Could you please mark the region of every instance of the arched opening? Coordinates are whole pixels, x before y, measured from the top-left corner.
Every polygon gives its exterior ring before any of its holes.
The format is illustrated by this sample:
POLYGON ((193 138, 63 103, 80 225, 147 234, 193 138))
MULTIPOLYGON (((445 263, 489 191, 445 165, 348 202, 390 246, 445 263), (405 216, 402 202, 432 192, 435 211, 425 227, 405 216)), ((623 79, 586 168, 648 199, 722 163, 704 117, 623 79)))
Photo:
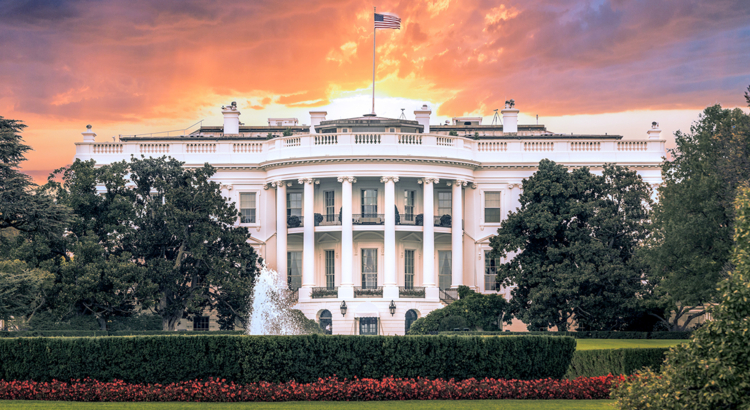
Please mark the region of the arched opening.
POLYGON ((332 316, 330 310, 324 310, 320 313, 319 320, 319 324, 322 330, 324 330, 325 334, 332 334, 332 316))
POLYGON ((416 311, 412 309, 406 312, 405 319, 405 333, 408 333, 412 324, 418 319, 418 315, 416 311))

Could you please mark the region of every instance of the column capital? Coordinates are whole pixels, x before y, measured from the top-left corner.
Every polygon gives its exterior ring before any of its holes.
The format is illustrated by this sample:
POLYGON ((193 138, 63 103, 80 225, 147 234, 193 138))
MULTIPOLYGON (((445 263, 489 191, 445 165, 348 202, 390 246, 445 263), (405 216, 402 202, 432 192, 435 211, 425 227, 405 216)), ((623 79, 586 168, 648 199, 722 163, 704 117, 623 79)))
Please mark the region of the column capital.
POLYGON ((226 189, 227 191, 231 191, 233 189, 233 185, 231 184, 224 184, 220 185, 221 190, 222 189, 226 189))
POLYGON ((342 182, 347 181, 351 183, 356 183, 357 181, 356 177, 352 176, 340 176, 337 178, 338 182, 342 182))
POLYGON ((450 186, 467 186, 469 182, 465 180, 455 179, 457 180, 447 182, 447 185, 450 186))
POLYGON ((271 182, 271 186, 275 187, 286 186, 291 186, 292 184, 287 182, 283 180, 275 180, 271 182))
POLYGON ((424 177, 426 178, 421 178, 416 181, 420 184, 435 184, 439 183, 439 178, 433 177, 424 177))
POLYGON ((399 181, 399 177, 397 176, 382 176, 380 180, 381 183, 385 183, 390 181, 395 183, 399 181))
POLYGON ((319 184, 320 182, 320 180, 312 178, 302 178, 298 179, 298 181, 299 184, 319 184))

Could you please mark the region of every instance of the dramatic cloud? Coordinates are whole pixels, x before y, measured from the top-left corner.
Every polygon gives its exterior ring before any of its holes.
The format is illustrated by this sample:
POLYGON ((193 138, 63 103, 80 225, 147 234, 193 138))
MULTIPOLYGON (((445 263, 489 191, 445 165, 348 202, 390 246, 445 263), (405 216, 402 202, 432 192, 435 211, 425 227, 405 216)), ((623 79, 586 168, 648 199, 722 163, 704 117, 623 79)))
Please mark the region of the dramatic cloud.
MULTIPOLYGON (((273 104, 299 108, 325 106, 345 93, 369 88, 371 79, 373 33, 371 8, 355 0, 217 2, 205 0, 145 1, 80 1, 18 1, 3 5, 0 16, 0 116, 24 119, 33 127, 55 130, 55 123, 91 121, 106 123, 194 122, 207 107, 216 107, 218 97, 235 96, 247 110, 262 110, 273 104)), ((548 0, 504 1, 458 0, 384 1, 377 9, 401 15, 403 30, 378 30, 378 89, 388 96, 441 103, 438 114, 447 116, 474 113, 489 115, 507 99, 514 98, 525 112, 549 116, 612 113, 635 110, 699 109, 718 100, 726 105, 743 105, 741 92, 750 82, 750 3, 746 0, 612 0, 580 1, 548 0)))

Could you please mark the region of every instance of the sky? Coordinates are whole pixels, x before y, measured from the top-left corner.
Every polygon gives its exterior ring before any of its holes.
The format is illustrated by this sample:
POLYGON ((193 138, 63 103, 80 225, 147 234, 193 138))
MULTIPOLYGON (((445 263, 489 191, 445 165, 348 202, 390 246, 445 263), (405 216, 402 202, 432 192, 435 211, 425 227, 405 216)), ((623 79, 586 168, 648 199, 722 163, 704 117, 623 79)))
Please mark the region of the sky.
POLYGON ((402 17, 402 30, 377 30, 376 113, 381 116, 398 117, 404 107, 409 120, 423 103, 431 107, 433 125, 455 116, 483 116, 486 124, 505 100, 513 98, 521 112, 519 123, 539 123, 558 133, 605 133, 622 135, 627 139, 645 138, 652 121, 658 121, 670 147, 675 130, 686 131, 706 106, 747 107, 742 94, 750 84, 750 0, 607 0, 583 1, 549 0, 429 0, 364 2, 341 0, 223 1, 196 0, 124 1, 37 1, 9 0, 0 6, 0 116, 25 121, 24 139, 33 149, 22 169, 41 182, 51 170, 70 164, 87 123, 92 125, 100 142, 117 135, 183 129, 203 119, 203 125, 221 125, 220 106, 237 100, 245 124, 265 125, 268 117, 297 117, 304 125, 310 122, 309 110, 328 110, 328 119, 357 116, 370 112, 372 83, 373 7, 402 17))

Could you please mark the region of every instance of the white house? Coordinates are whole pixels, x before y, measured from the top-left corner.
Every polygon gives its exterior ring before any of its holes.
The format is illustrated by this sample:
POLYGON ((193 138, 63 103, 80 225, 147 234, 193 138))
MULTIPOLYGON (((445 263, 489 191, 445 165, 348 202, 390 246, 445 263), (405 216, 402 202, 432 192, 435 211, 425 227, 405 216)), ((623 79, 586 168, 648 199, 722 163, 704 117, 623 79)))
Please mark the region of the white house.
MULTIPOLYGON (((326 111, 311 111, 310 126, 299 125, 296 118, 271 118, 266 126, 243 126, 239 120, 240 112, 234 103, 223 108, 224 126, 205 126, 185 136, 120 136, 120 142, 97 142, 91 128, 84 132, 84 141, 76 143, 76 158, 105 164, 139 155, 174 157, 191 167, 208 162, 219 170, 214 177, 229 201, 236 203, 243 217, 237 223, 250 228, 252 243, 271 268, 287 273, 288 286, 297 292, 297 307, 310 318, 331 324, 333 334, 403 334, 413 321, 454 300, 458 285, 466 285, 479 292, 500 292, 508 296, 507 289, 496 289, 494 270, 499 261, 488 257, 490 239, 508 213, 518 207, 522 180, 533 175, 540 160, 547 158, 571 167, 586 166, 600 172, 604 163, 616 163, 637 170, 647 183, 661 184, 660 164, 666 149, 656 122, 642 140, 624 140, 619 135, 578 135, 553 133, 543 125, 517 125, 518 110, 510 102, 502 111, 502 124, 481 126, 481 117, 455 118, 452 124, 430 125, 431 110, 425 105, 414 112, 416 121, 368 116, 326 121, 326 111), (342 302, 348 307, 343 315, 342 302)), ((512 325, 513 330, 525 330, 521 323, 512 325)))

